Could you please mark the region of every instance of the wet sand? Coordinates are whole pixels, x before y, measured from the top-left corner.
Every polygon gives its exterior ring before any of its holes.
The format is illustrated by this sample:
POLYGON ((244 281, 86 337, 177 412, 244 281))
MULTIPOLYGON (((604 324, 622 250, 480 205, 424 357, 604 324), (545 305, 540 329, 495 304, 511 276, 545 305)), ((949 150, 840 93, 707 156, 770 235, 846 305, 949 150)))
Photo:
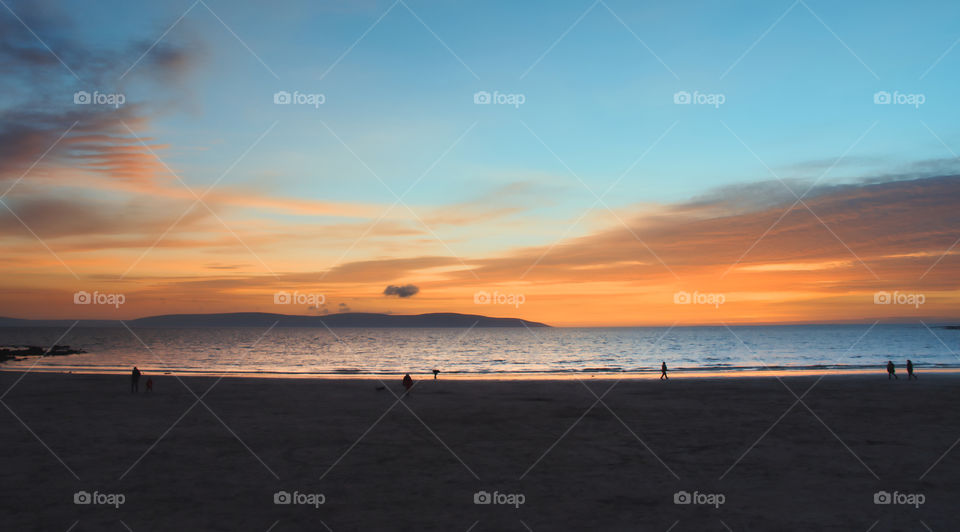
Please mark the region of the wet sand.
POLYGON ((0 501, 0 521, 4 530, 322 530, 874 530, 951 530, 960 516, 960 446, 947 453, 960 437, 960 377, 922 373, 919 381, 887 381, 886 375, 767 378, 675 378, 670 381, 592 379, 577 380, 418 380, 410 396, 399 402, 400 378, 391 379, 381 391, 377 380, 225 378, 157 376, 153 394, 130 394, 127 376, 0 372, 3 408, 0 501), (74 504, 79 490, 112 504, 74 504), (874 504, 879 491, 913 504, 874 504), (306 504, 274 504, 279 490, 306 504), (703 504, 675 504, 681 490, 703 504), (491 494, 494 504, 474 504, 480 491, 491 494))

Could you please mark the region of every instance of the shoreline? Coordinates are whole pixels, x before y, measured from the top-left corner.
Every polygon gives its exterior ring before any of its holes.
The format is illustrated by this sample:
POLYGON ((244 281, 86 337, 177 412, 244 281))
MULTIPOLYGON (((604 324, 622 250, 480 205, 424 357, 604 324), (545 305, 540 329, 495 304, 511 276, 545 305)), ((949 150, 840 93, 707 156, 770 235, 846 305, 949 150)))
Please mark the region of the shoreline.
MULTIPOLYGON (((595 380, 659 380, 661 373, 657 370, 624 372, 602 371, 538 372, 466 373, 441 372, 437 380, 460 381, 572 381, 595 380)), ((886 372, 881 366, 876 369, 814 369, 724 370, 704 369, 668 370, 668 377, 679 380, 698 379, 741 379, 808 377, 869 377, 886 378, 886 372)), ((157 369, 146 366, 140 369, 145 376, 184 377, 247 378, 257 379, 368 380, 373 381, 399 379, 404 373, 381 373, 349 372, 319 373, 240 371, 222 372, 157 369)), ((128 375, 131 368, 55 368, 37 366, 32 368, 0 368, 0 374, 12 373, 17 374, 96 375, 128 375)), ((917 376, 930 375, 960 377, 960 368, 918 368, 917 376)), ((432 372, 410 372, 410 376, 420 380, 434 380, 432 372)), ((899 368, 896 376, 906 378, 906 370, 899 368)))

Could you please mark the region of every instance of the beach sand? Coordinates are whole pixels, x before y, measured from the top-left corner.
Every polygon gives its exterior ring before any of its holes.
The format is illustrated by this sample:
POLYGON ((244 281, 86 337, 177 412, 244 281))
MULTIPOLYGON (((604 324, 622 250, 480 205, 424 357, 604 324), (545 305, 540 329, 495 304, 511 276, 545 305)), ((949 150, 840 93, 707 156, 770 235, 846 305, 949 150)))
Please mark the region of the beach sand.
POLYGON ((921 375, 919 381, 887 381, 886 375, 771 378, 737 378, 650 380, 482 381, 418 378, 411 395, 399 403, 400 376, 386 382, 390 390, 376 391, 376 380, 184 377, 182 381, 204 400, 202 404, 173 376, 154 376, 155 392, 131 395, 127 376, 0 373, 3 409, 0 500, 2 530, 251 530, 456 530, 676 530, 951 530, 960 516, 960 447, 947 453, 960 437, 960 379, 950 375, 921 375), (122 506, 74 504, 74 493, 82 490, 116 503, 108 494, 123 495, 122 506), (315 503, 323 493, 323 505, 273 503, 280 489, 315 503), (882 490, 909 501, 923 504, 874 504, 875 493, 882 490), (675 493, 682 490, 718 504, 675 504, 675 493), (483 490, 513 504, 474 504, 475 493, 483 490), (804 400, 800 404, 784 384, 804 400))

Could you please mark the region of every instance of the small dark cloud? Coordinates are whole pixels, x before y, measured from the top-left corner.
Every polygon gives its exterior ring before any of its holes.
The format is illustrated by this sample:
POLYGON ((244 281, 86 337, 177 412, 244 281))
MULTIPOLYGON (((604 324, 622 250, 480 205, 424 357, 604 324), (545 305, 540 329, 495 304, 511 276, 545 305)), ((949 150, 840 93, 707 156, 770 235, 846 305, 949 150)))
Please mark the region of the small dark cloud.
POLYGON ((350 307, 346 304, 342 302, 338 304, 338 312, 343 313, 349 312, 351 311, 350 307))
POLYGON ((388 285, 382 293, 387 296, 396 296, 403 298, 411 297, 419 292, 419 288, 411 284, 399 286, 393 285, 388 285))

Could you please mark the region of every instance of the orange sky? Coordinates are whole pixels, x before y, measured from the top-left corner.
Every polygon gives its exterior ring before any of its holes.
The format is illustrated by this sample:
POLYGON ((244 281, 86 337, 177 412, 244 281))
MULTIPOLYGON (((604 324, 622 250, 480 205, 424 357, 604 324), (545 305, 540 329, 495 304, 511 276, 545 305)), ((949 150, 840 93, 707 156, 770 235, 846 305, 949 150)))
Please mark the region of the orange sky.
MULTIPOLYGON (((358 48, 359 57, 336 57, 354 40, 336 32, 291 33, 284 23, 267 35, 258 16, 247 30, 267 38, 265 59, 257 62, 219 25, 216 36, 192 19, 147 48, 137 30, 160 20, 168 28, 172 6, 153 4, 156 18, 87 33, 70 18, 99 15, 28 10, 60 53, 57 57, 12 18, 0 18, 0 61, 8 67, 0 126, 0 316, 27 318, 132 318, 159 314, 255 311, 300 314, 355 311, 400 313, 453 312, 519 317, 556 325, 643 325, 960 319, 960 187, 951 137, 954 100, 931 98, 924 108, 874 104, 874 79, 849 69, 850 57, 829 53, 787 64, 780 56, 753 55, 729 77, 729 106, 676 105, 679 76, 656 64, 652 73, 558 50, 518 87, 531 91, 524 106, 476 105, 475 91, 497 90, 439 50, 445 62, 419 49, 424 27, 358 48), (296 89, 294 81, 330 92, 330 106, 275 105, 274 90, 296 89), (126 103, 118 107, 75 103, 76 90, 124 90, 126 103), (319 63, 341 65, 322 86, 316 81, 319 63), (384 295, 388 285, 418 287, 413 295, 384 295), (279 305, 274 298, 287 292, 300 303, 279 305), (80 292, 98 296, 89 304, 74 303, 80 292)), ((497 64, 517 50, 498 50, 483 35, 469 59, 497 64)), ((698 76, 717 67, 714 56, 690 49, 701 65, 688 66, 683 76, 698 76)), ((953 88, 946 63, 930 76, 937 87, 953 88)), ((359 18, 316 17, 323 24, 370 24, 359 18)), ((586 41, 602 47, 609 35, 598 26, 586 41)), ((799 54, 824 43, 798 49, 791 40, 782 53, 799 54)), ((539 43, 525 52, 533 59, 543 52, 539 43)), ((725 30, 713 36, 721 43, 733 34, 725 30)), ((523 31, 544 31, 537 22, 523 31)), ((682 38, 674 47, 696 44, 682 38)))
MULTIPOLYGON (((472 254, 469 238, 441 237, 412 216, 385 217, 370 230, 370 221, 352 226, 257 221, 249 212, 296 200, 280 198, 246 204, 229 190, 208 200, 211 210, 198 205, 158 242, 157 238, 191 202, 191 196, 158 193, 145 200, 140 192, 117 212, 117 204, 67 206, 64 210, 19 205, 18 216, 44 239, 33 238, 12 215, 0 216, 5 241, 0 315, 35 318, 127 318, 166 313, 256 311, 298 314, 346 311, 409 313, 446 311, 520 317, 556 325, 624 325, 872 320, 878 318, 950 319, 958 316, 956 235, 960 181, 949 177, 820 188, 797 206, 775 201, 747 206, 728 193, 681 205, 644 205, 591 221, 591 229, 580 235, 538 245, 472 254), (123 305, 73 303, 75 291, 124 295, 123 305), (414 284, 420 292, 408 298, 382 295, 387 284, 414 284), (298 293, 301 304, 275 304, 275 293, 298 293), (322 296, 324 304, 317 310, 305 304, 322 296), (369 229, 366 238, 356 241, 357 233, 369 229)), ((494 221, 485 230, 507 231, 494 221)))

